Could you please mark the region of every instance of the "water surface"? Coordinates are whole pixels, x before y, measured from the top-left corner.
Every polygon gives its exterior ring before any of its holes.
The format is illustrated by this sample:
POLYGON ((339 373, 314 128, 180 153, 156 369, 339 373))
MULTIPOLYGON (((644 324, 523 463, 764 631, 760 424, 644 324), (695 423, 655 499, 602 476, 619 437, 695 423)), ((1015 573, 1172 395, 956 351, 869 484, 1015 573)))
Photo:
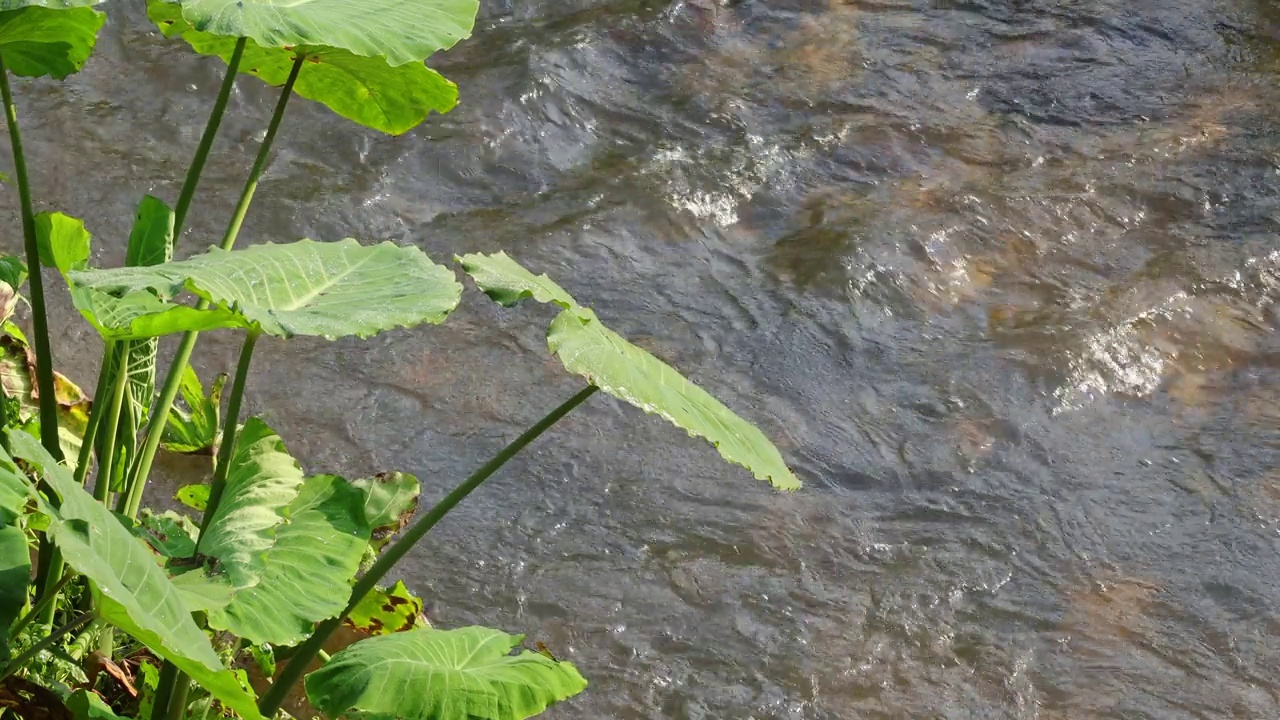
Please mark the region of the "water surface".
MULTIPOLYGON (((562 424, 458 510, 403 568, 441 626, 482 623, 525 632, 583 667, 593 686, 551 717, 820 719, 883 718, 1260 718, 1280 715, 1280 473, 1280 344, 1274 331, 1280 286, 1280 86, 1280 9, 1265 0, 685 0, 487 0, 474 38, 433 63, 462 87, 462 106, 399 139, 368 133, 297 100, 241 241, 356 238, 413 243, 437 257, 500 248, 558 279, 618 329, 686 372, 773 436, 808 487, 780 498, 681 432, 600 397, 562 424)), ((444 327, 388 334, 370 342, 261 343, 247 402, 281 432, 307 469, 361 475, 393 468, 418 474, 433 499, 579 386, 545 356, 545 309, 499 310, 474 294, 444 327)), ((97 262, 120 263, 133 207, 144 191, 173 199, 218 84, 222 67, 159 38, 136 7, 115 4, 97 56, 67 84, 24 83, 19 92, 37 191, 44 205, 85 217, 98 239, 97 262)), ((217 241, 272 106, 274 93, 249 77, 240 81, 181 249, 190 253, 217 241)), ((68 372, 91 385, 99 342, 70 320, 58 323, 55 351, 68 372)), ((205 376, 234 367, 234 337, 210 335, 197 352, 205 376)), ((16 248, 18 223, 10 194, 3 211, 16 248)), ((192 464, 167 461, 170 476, 190 477, 192 464)))

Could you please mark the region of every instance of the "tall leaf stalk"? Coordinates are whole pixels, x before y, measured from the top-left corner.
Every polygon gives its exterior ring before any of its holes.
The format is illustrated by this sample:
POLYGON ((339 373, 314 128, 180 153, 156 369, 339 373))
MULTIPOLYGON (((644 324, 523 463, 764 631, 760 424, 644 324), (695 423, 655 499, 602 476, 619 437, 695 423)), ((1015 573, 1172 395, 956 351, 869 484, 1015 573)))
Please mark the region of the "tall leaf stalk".
MULTIPOLYGON (((198 338, 199 332, 189 331, 184 333, 166 376, 164 384, 151 413, 146 439, 129 477, 126 501, 122 510, 128 517, 137 517, 147 481, 185 371, 198 338)), ((269 159, 272 147, 306 56, 299 54, 283 87, 259 150, 220 245, 222 249, 229 250, 234 246, 269 159)), ((215 476, 201 526, 202 536, 211 520, 225 485, 227 471, 234 448, 235 433, 250 362, 258 333, 250 332, 244 344, 226 415, 215 476)), ((176 697, 184 697, 191 681, 167 661, 162 668, 157 695, 172 705, 175 712, 181 712, 186 704, 174 702, 176 697)), ((171 714, 158 703, 153 712, 153 720, 164 720, 171 714)), ((202 298, 197 305, 197 309, 206 309, 211 304, 202 298)), ((243 37, 236 47, 243 47, 243 37)))
POLYGON ((43 283, 29 179, 15 104, 13 100, 7 67, 0 55, 0 94, 4 105, 19 195, 26 261, 29 271, 30 300, 32 311, 33 342, 36 359, 36 381, 39 400, 40 436, 45 449, 57 460, 63 459, 59 438, 53 364, 49 336, 43 283))
MULTIPOLYGON (((58 437, 57 408, 46 309, 28 177, 19 128, 7 71, 0 56, 0 92, 5 108, 19 192, 30 288, 42 444, 55 459, 61 461, 63 457, 58 437)), ((247 40, 242 37, 236 44, 215 102, 181 189, 175 217, 175 241, 180 232, 226 109, 247 40)), ((56 595, 65 567, 60 551, 42 534, 39 551, 40 563, 36 582, 38 603, 47 600, 41 622, 50 628, 56 605, 56 595)), ((103 421, 104 406, 98 403, 92 408, 76 469, 80 482, 84 483, 96 434, 103 421)), ((109 424, 110 441, 104 448, 104 460, 111 460, 112 464, 100 463, 98 486, 95 493, 109 492, 110 482, 109 476, 114 467, 114 438, 119 416, 119 406, 112 402, 116 419, 109 424)), ((127 362, 127 344, 109 343, 104 353, 96 397, 101 397, 107 383, 112 382, 108 372, 109 360, 117 345, 122 347, 127 362)), ((128 384, 123 361, 117 365, 121 380, 115 385, 128 384)), ((157 427, 163 431, 166 414, 157 427)), ((132 507, 132 492, 125 496, 132 507)), ((135 505, 129 516, 136 516, 137 509, 135 505)))
POLYGON ((197 552, 221 500, 225 489, 229 470, 235 450, 237 427, 242 405, 242 401, 250 368, 253 351, 261 332, 251 331, 247 335, 243 344, 223 426, 222 439, 208 500, 200 528, 200 536, 195 547, 197 552))
MULTIPOLYGON (((128 503, 123 512, 132 517, 136 516, 155 456, 158 451, 171 410, 180 388, 183 374, 189 362, 199 333, 192 331, 184 333, 168 371, 163 385, 150 416, 150 421, 145 441, 129 477, 128 503)), ((221 243, 222 250, 230 250, 234 245, 270 156, 270 152, 305 57, 299 54, 283 88, 257 156, 221 243)), ((201 300, 196 307, 203 310, 209 306, 208 301, 201 300)))
MULTIPOLYGON (((52 457, 59 460, 63 458, 59 440, 57 408, 44 290, 29 179, 18 120, 7 69, 0 55, 0 97, 3 101, 19 195, 26 262, 29 269, 29 292, 32 311, 33 342, 36 359, 36 387, 39 398, 40 435, 42 444, 52 457)), ((59 551, 43 533, 39 545, 39 561, 35 583, 38 590, 37 601, 42 600, 57 587, 65 566, 59 551)), ((44 613, 38 618, 42 625, 51 630, 55 603, 50 603, 44 613)))

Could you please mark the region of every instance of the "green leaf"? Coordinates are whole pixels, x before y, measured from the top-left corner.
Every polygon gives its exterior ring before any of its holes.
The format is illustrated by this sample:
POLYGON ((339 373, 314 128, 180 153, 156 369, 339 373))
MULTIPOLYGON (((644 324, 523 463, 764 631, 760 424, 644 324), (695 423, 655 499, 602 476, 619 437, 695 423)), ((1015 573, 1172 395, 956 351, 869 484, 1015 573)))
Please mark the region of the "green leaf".
POLYGON ((251 643, 247 646, 251 656, 255 662, 262 677, 267 678, 271 678, 275 676, 277 667, 275 655, 272 647, 268 644, 255 644, 251 643))
POLYGON ((25 262, 20 257, 9 255, 4 255, 0 257, 0 281, 7 283, 15 290, 20 289, 21 285, 27 280, 28 272, 25 262))
POLYGON ((231 602, 233 590, 229 582, 224 575, 212 573, 205 568, 180 565, 171 562, 168 566, 171 581, 187 608, 193 612, 209 613, 225 607, 231 602))
POLYGON ((91 237, 81 220, 56 212, 44 212, 35 215, 35 227, 40 261, 43 266, 53 268, 65 275, 70 271, 87 268, 90 255, 91 237))
POLYGON ((233 308, 264 332, 277 336, 312 335, 333 339, 344 336, 366 337, 391 328, 442 322, 459 302, 461 287, 451 271, 430 261, 423 251, 386 242, 366 247, 351 238, 337 242, 300 241, 281 245, 269 243, 231 251, 212 248, 207 253, 182 261, 146 268, 122 268, 82 271, 71 274, 75 283, 109 293, 132 293, 149 289, 172 295, 185 288, 220 307, 233 308))
POLYGON ((178 0, 184 18, 197 30, 231 38, 247 37, 264 47, 287 47, 303 45, 322 45, 345 49, 359 56, 384 56, 392 66, 421 61, 437 51, 448 48, 471 33, 478 7, 478 0, 290 0, 178 0))
POLYGON ((558 662, 532 651, 509 654, 524 638, 488 628, 470 627, 453 630, 424 629, 364 639, 337 653, 323 667, 306 677, 307 695, 317 710, 333 718, 355 710, 364 718, 411 720, 522 720, 582 691, 588 685, 571 663, 558 662))
POLYGON ((206 485, 188 485, 179 489, 175 495, 175 499, 187 506, 197 511, 202 513, 206 510, 211 490, 210 486, 206 485))
MULTIPOLYGON (((121 341, 106 358, 108 365, 108 387, 113 387, 122 357, 127 355, 129 359, 126 392, 116 435, 117 452, 116 456, 117 470, 112 476, 111 490, 115 493, 123 489, 115 483, 123 478, 125 473, 119 471, 130 466, 138 450, 138 435, 143 427, 153 399, 158 347, 158 338, 121 341)), ((99 456, 103 453, 106 433, 99 433, 96 439, 99 456)))
POLYGON ((25 2, 9 0, 0 4, 0 54, 8 70, 16 75, 26 77, 51 77, 62 79, 80 70, 92 52, 97 40, 97 33, 105 21, 106 15, 84 6, 96 4, 98 0, 79 2, 25 2))
POLYGON ((181 395, 187 410, 175 404, 170 413, 162 441, 162 447, 169 451, 187 454, 214 454, 219 434, 220 397, 228 375, 222 372, 217 376, 208 396, 205 396, 204 389, 194 369, 189 365, 185 368, 180 388, 181 395))
POLYGON ((693 435, 709 440, 726 460, 748 467, 756 477, 784 490, 798 489, 802 484, 787 467, 778 450, 758 428, 744 420, 670 366, 608 329, 590 309, 581 306, 566 292, 543 275, 535 276, 501 252, 491 255, 473 254, 456 258, 484 292, 497 301, 508 306, 528 297, 565 308, 551 323, 547 335, 549 348, 570 372, 578 374, 602 390, 647 412, 657 414, 693 435))
POLYGON ((9 656, 8 629, 21 613, 27 600, 30 571, 30 553, 24 531, 18 524, 27 504, 34 496, 34 488, 9 457, 0 454, 0 661, 8 660, 9 656))
POLYGON ((28 502, 35 497, 33 486, 29 480, 17 467, 10 457, 0 453, 0 525, 5 527, 16 526, 28 502))
POLYGON ((152 716, 156 692, 159 682, 159 668, 154 664, 144 659, 138 664, 137 683, 137 688, 139 692, 139 709, 136 717, 143 720, 149 720, 152 716))
POLYGON ((162 300, 149 290, 140 290, 116 296, 78 285, 73 282, 71 292, 73 302, 82 315, 91 323, 105 340, 121 340, 144 339, 191 331, 199 332, 216 329, 245 327, 248 323, 243 317, 225 308, 213 307, 203 310, 162 300))
POLYGON ((420 484, 416 477, 405 473, 392 472, 353 481, 352 484, 364 494, 364 517, 371 530, 371 541, 376 549, 381 549, 393 535, 407 525, 417 508, 420 494, 420 484))
POLYGON ((287 453, 279 436, 257 418, 250 418, 236 438, 236 449, 229 467, 226 487, 200 544, 200 554, 214 558, 234 589, 230 604, 209 614, 209 625, 255 642, 286 646, 300 642, 312 632, 315 623, 341 613, 349 597, 349 582, 356 572, 370 533, 364 519, 364 493, 337 476, 318 476, 304 479, 297 462, 287 453))
POLYGON ((139 205, 127 246, 125 265, 130 266, 152 266, 167 262, 172 258, 173 249, 175 214, 162 200, 146 194, 139 205))
MULTIPOLYGON (((246 720, 261 720, 253 696, 241 687, 234 674, 224 667, 203 631, 193 622, 188 608, 147 548, 135 540, 128 529, 108 510, 75 482, 67 468, 56 463, 33 437, 19 430, 7 433, 15 455, 37 467, 61 500, 59 507, 40 499, 40 510, 51 517, 49 533, 71 567, 88 578, 97 589, 99 616, 145 644, 158 656, 168 660, 246 720)), ((0 463, 0 476, 5 473, 0 463)))
POLYGON ((535 275, 517 263, 504 252, 491 254, 471 254, 455 257, 466 273, 471 276, 481 290, 492 299, 505 307, 511 307, 528 297, 543 303, 554 303, 564 309, 569 309, 577 306, 576 301, 561 287, 544 274, 535 275))
MULTIPOLYGON (((38 432, 38 420, 39 402, 35 373, 35 356, 31 349, 21 337, 10 334, 0 335, 0 386, 6 396, 14 400, 17 408, 16 417, 17 422, 31 424, 31 429, 38 432)), ((78 386, 56 370, 54 374, 55 394, 59 423, 59 436, 64 455, 70 458, 77 457, 87 422, 91 401, 78 386)))
POLYGON ((349 598, 349 583, 357 570, 369 534, 362 515, 362 494, 338 476, 322 475, 308 478, 285 512, 289 521, 277 527, 273 546, 263 553, 265 567, 252 585, 237 587, 229 604, 224 609, 208 614, 211 627, 227 630, 252 642, 289 646, 301 642, 312 633, 316 622, 336 616, 344 609, 349 598))
POLYGON ((10 656, 8 632, 9 628, 22 612, 27 600, 30 574, 30 551, 23 529, 14 525, 0 526, 0 661, 8 660, 10 656))
POLYGON ((388 590, 377 588, 365 595, 344 621, 345 625, 359 631, 372 635, 380 635, 407 631, 430 625, 423 613, 423 601, 411 593, 401 580, 388 590))
POLYGON ((33 486, 19 470, 10 458, 0 453, 0 661, 8 660, 10 656, 8 630, 24 609, 27 601, 30 572, 30 553, 25 533, 18 523, 28 502, 35 496, 33 486))
POLYGON ((199 535, 199 527, 189 518, 172 511, 157 514, 144 510, 139 519, 140 525, 134 530, 154 549, 165 558, 188 558, 194 554, 196 541, 199 535))
POLYGON ((265 553, 275 544, 277 528, 286 518, 284 511, 297 496, 304 481, 304 474, 298 463, 287 451, 281 438, 259 418, 250 418, 238 433, 224 490, 200 544, 202 554, 219 559, 235 588, 247 587, 257 583, 266 567, 265 553))
POLYGON ((122 720, 111 707, 106 704, 97 693, 82 689, 78 689, 67 698, 66 705, 71 712, 75 720, 122 720))
MULTIPOLYGON (((294 86, 296 95, 324 104, 337 114, 362 125, 393 135, 399 135, 420 124, 431 112, 446 113, 457 104, 458 87, 419 61, 392 67, 381 57, 364 57, 343 49, 322 46, 264 47, 251 40, 246 44, 239 67, 240 72, 254 76, 277 88, 286 84, 296 57, 305 57, 294 86)), ((231 57, 238 39, 194 30, 182 17, 182 9, 166 0, 148 0, 148 15, 167 38, 180 37, 200 54, 220 57, 226 63, 231 57)))

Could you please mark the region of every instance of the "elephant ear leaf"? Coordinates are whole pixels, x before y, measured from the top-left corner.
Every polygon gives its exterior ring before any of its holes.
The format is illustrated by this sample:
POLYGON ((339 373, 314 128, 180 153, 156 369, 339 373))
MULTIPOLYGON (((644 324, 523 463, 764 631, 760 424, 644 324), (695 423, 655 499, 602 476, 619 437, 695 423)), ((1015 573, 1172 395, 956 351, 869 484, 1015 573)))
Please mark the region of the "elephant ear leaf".
POLYGON ((170 661, 226 706, 247 720, 261 720, 254 697, 243 688, 234 674, 225 668, 204 632, 192 619, 191 610, 146 545, 138 541, 119 519, 75 482, 67 468, 57 463, 32 436, 20 430, 10 430, 7 437, 15 456, 33 465, 60 499, 58 506, 37 496, 40 511, 49 517, 49 535, 70 566, 89 580, 95 589, 99 616, 140 641, 159 657, 170 661))
POLYGON ((467 627, 451 630, 420 629, 369 638, 356 643, 334 655, 325 666, 306 677, 306 692, 314 706, 328 717, 368 717, 407 720, 522 720, 542 712, 549 706, 580 693, 588 684, 573 665, 529 650, 511 654, 524 637, 482 627, 467 627))
POLYGON ((670 366, 605 326, 591 309, 579 305, 565 290, 543 275, 534 275, 502 252, 490 255, 472 254, 456 258, 480 289, 501 304, 512 305, 527 297, 564 308, 550 325, 547 337, 550 350, 570 372, 578 374, 603 391, 649 413, 659 415, 693 435, 709 440, 726 460, 747 467, 757 477, 784 491, 798 489, 802 484, 788 468, 776 447, 757 427, 743 419, 670 366))
POLYGON ((478 0, 290 0, 170 0, 181 7, 183 17, 195 30, 231 38, 247 37, 262 47, 289 47, 301 45, 321 45, 347 50, 356 55, 370 57, 382 56, 393 66, 424 60, 433 53, 450 47, 471 33, 478 10, 478 0))
POLYGON ((130 267, 72 272, 71 281, 84 288, 126 297, 151 290, 169 296, 185 289, 244 319, 245 323, 268 334, 286 337, 301 335, 335 338, 348 336, 367 337, 392 328, 442 322, 457 305, 462 290, 452 271, 432 262, 421 250, 385 242, 365 247, 353 239, 331 242, 303 240, 286 244, 268 243, 231 251, 215 248, 186 260, 149 267, 130 267))
MULTIPOLYGON (((384 57, 359 55, 345 49, 320 45, 292 45, 288 47, 267 47, 249 38, 242 51, 238 70, 277 87, 284 85, 292 74, 297 58, 302 58, 293 87, 294 94, 323 104, 339 115, 362 125, 393 135, 399 135, 420 124, 431 112, 446 113, 456 105, 458 96, 457 86, 420 61, 391 66, 384 57)), ((148 0, 148 15, 167 38, 179 37, 199 54, 218 57, 229 63, 238 43, 237 37, 196 30, 183 16, 182 7, 165 0, 148 0)))
POLYGON ((10 0, 0 5, 0 54, 7 70, 24 77, 52 77, 60 80, 80 70, 94 49, 98 33, 107 16, 87 6, 98 4, 102 0, 10 0))
POLYGON ((364 512, 365 494, 341 478, 329 475, 305 478, 296 461, 286 451, 280 437, 258 418, 250 418, 237 436, 224 492, 200 541, 199 553, 219 561, 219 568, 232 587, 231 602, 208 613, 209 625, 254 642, 290 647, 310 635, 315 623, 340 614, 349 599, 349 581, 356 573, 370 535, 364 512))

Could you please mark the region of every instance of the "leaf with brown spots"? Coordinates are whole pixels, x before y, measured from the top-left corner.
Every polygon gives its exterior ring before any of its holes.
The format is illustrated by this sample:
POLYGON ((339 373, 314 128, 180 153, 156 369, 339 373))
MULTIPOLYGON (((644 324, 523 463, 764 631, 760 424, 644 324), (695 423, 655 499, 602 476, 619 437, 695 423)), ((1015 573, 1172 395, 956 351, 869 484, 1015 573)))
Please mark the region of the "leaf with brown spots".
MULTIPOLYGON (((10 334, 2 334, 0 338, 0 390, 18 402, 18 420, 24 423, 38 419, 39 401, 36 379, 36 362, 34 353, 24 341, 10 334)), ((92 402, 76 384, 60 373, 54 372, 54 384, 59 424, 59 434, 64 455, 69 458, 77 457, 87 423, 92 402)))
POLYGON ((366 520, 372 531, 370 543, 376 553, 388 543, 392 536, 408 524, 417 508, 420 492, 420 484, 416 477, 405 473, 390 472, 352 481, 352 485, 359 489, 365 496, 364 511, 366 520))
POLYGON ((429 622, 423 612, 423 601, 410 593, 402 581, 398 581, 390 590, 376 588, 365 596, 345 621, 346 625, 353 629, 372 635, 379 635, 405 631, 420 627, 430 627, 429 622))

